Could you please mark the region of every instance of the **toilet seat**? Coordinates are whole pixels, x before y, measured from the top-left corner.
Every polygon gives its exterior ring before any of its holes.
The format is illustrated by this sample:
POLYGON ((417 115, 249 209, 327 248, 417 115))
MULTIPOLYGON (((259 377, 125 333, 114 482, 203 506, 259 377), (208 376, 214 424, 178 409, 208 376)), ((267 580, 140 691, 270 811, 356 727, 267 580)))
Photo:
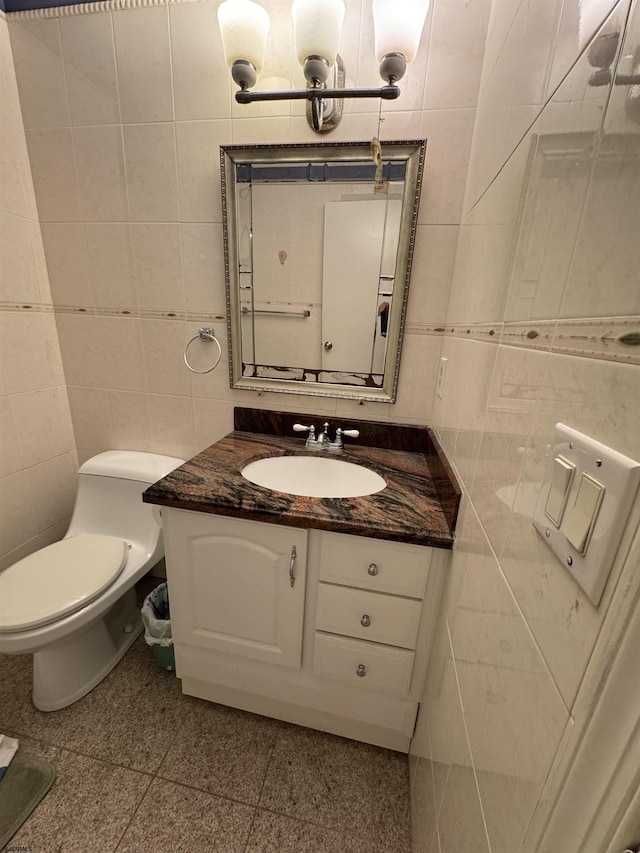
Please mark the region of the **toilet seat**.
POLYGON ((0 633, 20 631, 45 625, 77 611, 95 599, 114 582, 127 563, 128 547, 124 540, 108 536, 92 534, 78 534, 50 545, 17 562, 0 574, 0 633))

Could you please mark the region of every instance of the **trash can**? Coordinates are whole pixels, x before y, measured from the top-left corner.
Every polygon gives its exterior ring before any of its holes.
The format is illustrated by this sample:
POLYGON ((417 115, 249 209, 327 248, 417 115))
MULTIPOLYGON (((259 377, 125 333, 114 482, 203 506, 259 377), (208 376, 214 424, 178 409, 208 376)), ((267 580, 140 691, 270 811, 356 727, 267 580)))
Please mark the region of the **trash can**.
POLYGON ((152 649, 155 659, 159 666, 166 670, 175 671, 175 660, 171 626, 167 583, 163 583, 145 597, 140 614, 145 627, 145 641, 152 649))

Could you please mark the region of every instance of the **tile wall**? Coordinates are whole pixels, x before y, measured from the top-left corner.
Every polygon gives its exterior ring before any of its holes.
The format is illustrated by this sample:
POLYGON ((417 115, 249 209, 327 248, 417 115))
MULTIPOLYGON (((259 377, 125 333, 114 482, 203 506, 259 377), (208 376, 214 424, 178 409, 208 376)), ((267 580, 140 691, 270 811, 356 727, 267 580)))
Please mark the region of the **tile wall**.
POLYGON ((633 457, 639 458, 640 354, 618 338, 640 330, 638 211, 640 207, 640 111, 628 86, 591 86, 598 35, 626 31, 619 68, 627 73, 629 57, 640 42, 640 5, 610 0, 599 5, 597 24, 578 42, 579 3, 548 0, 495 0, 492 8, 472 151, 442 354, 448 361, 445 396, 434 400, 433 421, 464 488, 463 506, 438 636, 412 752, 415 851, 421 853, 534 851, 543 818, 546 777, 561 762, 557 747, 584 718, 583 678, 620 577, 637 569, 639 499, 633 509, 600 606, 595 609, 530 524, 540 492, 556 422, 561 421, 633 457))
POLYGON ((74 438, 39 224, 16 83, 6 18, 0 12, 0 120, 2 139, 0 154, 0 301, 6 310, 0 311, 0 569, 61 537, 66 529, 72 507, 77 466, 74 438))
MULTIPOLYGON (((232 429, 232 405, 247 403, 275 408, 313 408, 338 417, 359 416, 422 424, 430 419, 432 399, 445 316, 469 158, 490 0, 435 0, 428 17, 419 52, 402 85, 402 97, 383 106, 382 138, 428 138, 428 152, 398 399, 395 405, 344 403, 300 396, 230 392, 227 366, 218 145, 232 143, 317 141, 296 101, 239 107, 232 98, 232 85, 222 54, 214 0, 76 14, 82 7, 10 15, 12 46, 79 458, 110 447, 142 449, 188 457, 232 429), (218 370, 207 376, 190 376, 181 361, 186 340, 212 317, 225 354, 218 370), (446 38, 453 26, 459 34, 454 45, 446 38)), ((378 85, 369 0, 349 0, 340 51, 347 69, 347 85, 378 85)), ((265 0, 272 22, 261 87, 278 88, 304 85, 292 47, 289 0, 265 0)), ((330 141, 368 139, 378 132, 378 103, 347 101, 341 126, 330 135, 330 141)))

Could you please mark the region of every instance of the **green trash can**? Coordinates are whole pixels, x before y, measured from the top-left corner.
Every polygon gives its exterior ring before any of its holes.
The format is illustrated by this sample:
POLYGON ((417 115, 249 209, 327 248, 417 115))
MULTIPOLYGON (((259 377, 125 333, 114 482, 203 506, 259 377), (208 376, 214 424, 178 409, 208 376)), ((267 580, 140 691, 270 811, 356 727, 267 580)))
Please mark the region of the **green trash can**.
POLYGON ((140 614, 145 627, 145 641, 151 647, 156 661, 161 668, 170 671, 175 671, 175 659, 171 627, 168 588, 166 583, 162 583, 145 597, 140 614))

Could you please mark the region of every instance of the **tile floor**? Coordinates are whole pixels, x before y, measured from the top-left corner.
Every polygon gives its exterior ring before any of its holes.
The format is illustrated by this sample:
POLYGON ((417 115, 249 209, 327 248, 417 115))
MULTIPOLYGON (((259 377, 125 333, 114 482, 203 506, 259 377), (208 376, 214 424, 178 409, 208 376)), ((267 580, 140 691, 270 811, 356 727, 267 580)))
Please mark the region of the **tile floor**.
POLYGON ((20 738, 21 748, 57 766, 57 779, 52 789, 10 843, 40 853, 47 851, 63 853, 165 853, 389 853, 409 853, 410 837, 408 761, 404 755, 185 696, 175 675, 159 670, 141 636, 111 674, 82 700, 59 712, 39 713, 31 703, 31 657, 0 655, 0 732, 20 738))

